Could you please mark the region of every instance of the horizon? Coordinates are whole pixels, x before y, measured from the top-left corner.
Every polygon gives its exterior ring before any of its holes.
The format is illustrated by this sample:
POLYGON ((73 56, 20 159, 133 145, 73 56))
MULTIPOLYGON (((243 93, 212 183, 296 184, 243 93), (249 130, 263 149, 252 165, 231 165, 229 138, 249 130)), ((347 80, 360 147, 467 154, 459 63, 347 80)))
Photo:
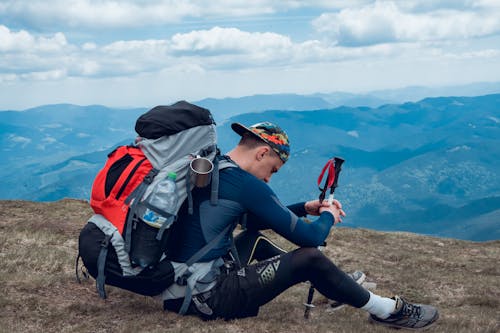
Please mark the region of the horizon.
MULTIPOLYGON (((199 100, 187 102, 194 103, 201 103, 209 101, 216 101, 221 102, 229 100, 234 100, 258 97, 283 96, 315 97, 324 98, 324 96, 339 94, 353 95, 351 97, 376 97, 380 94, 399 96, 394 98, 386 104, 417 103, 424 99, 430 98, 477 97, 489 95, 500 94, 500 81, 497 82, 476 82, 465 85, 432 87, 424 86, 408 86, 397 89, 377 90, 360 93, 356 93, 344 91, 336 91, 325 93, 319 92, 308 94, 287 93, 287 92, 272 94, 258 94, 229 97, 221 97, 219 98, 208 96, 199 100), (473 86, 475 91, 469 91, 466 93, 453 93, 453 91, 458 91, 462 92, 473 86), (420 93, 419 89, 425 91, 420 93), (409 89, 413 92, 408 93, 409 89), (452 92, 447 94, 446 92, 452 92)), ((39 108, 41 107, 67 105, 71 106, 84 107, 101 106, 110 109, 138 109, 143 108, 147 109, 153 106, 138 105, 128 106, 130 105, 115 106, 95 103, 85 104, 79 104, 67 102, 61 102, 59 103, 51 103, 28 106, 21 109, 0 109, 0 112, 11 111, 21 112, 39 108)), ((171 100, 170 102, 156 105, 166 105, 180 101, 179 100, 171 100)), ((376 109, 385 104, 382 103, 378 106, 366 106, 370 108, 376 109)), ((331 108, 337 108, 345 105, 332 105, 331 108)), ((364 106, 361 104, 352 107, 364 106)))
POLYGON ((116 108, 149 106, 183 99, 197 101, 208 98, 222 99, 256 95, 289 94, 308 95, 318 93, 344 92, 358 94, 417 86, 435 88, 497 82, 500 69, 500 3, 491 0, 463 1, 382 1, 368 0, 323 2, 318 0, 306 2, 262 0, 256 3, 215 1, 149 1, 73 0, 69 3, 62 0, 6 0, 0 6, 0 109, 24 109, 48 104, 103 105, 116 108))

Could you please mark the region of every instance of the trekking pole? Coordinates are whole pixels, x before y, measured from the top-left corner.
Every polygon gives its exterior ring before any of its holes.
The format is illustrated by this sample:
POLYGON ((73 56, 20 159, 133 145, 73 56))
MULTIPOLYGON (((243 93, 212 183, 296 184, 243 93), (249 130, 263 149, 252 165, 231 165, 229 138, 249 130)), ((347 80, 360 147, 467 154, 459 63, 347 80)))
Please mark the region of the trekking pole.
MULTIPOLYGON (((319 200, 321 204, 325 198, 327 189, 330 188, 330 193, 328 199, 328 203, 331 205, 333 202, 335 189, 337 186, 338 179, 344 159, 338 157, 334 157, 333 159, 328 160, 321 173, 318 179, 318 186, 320 186, 322 178, 327 170, 328 170, 327 176, 323 188, 319 187, 320 191, 319 200)), ((305 307, 304 316, 305 320, 309 318, 311 308, 315 307, 312 302, 314 296, 315 288, 311 282, 308 292, 307 301, 304 305, 305 307)), ((318 248, 321 252, 326 246, 326 241, 318 248)))
POLYGON ((335 188, 337 187, 338 178, 341 171, 342 164, 343 164, 345 160, 341 158, 337 157, 334 157, 334 167, 335 173, 333 183, 331 187, 330 188, 330 192, 328 200, 328 204, 332 204, 334 197, 335 188))

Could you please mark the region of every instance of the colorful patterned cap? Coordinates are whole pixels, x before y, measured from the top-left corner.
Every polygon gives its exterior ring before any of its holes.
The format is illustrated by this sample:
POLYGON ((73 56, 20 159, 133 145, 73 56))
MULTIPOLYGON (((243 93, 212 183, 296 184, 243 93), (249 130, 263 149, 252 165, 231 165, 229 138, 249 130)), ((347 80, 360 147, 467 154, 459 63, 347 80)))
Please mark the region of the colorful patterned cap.
POLYGON ((245 133, 249 133, 260 139, 266 143, 277 153, 279 157, 284 163, 288 160, 290 152, 290 148, 289 141, 287 134, 278 126, 269 122, 263 122, 246 127, 239 123, 232 123, 231 128, 242 137, 245 133))

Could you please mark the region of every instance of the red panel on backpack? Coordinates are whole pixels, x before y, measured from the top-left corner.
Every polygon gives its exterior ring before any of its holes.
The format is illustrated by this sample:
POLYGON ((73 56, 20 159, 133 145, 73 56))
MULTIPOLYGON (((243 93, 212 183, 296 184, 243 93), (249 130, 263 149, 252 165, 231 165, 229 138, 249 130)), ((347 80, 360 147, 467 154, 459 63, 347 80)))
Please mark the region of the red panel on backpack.
POLYGON ((125 201, 128 196, 141 184, 145 176, 151 171, 152 166, 143 153, 138 147, 128 146, 121 146, 108 155, 108 159, 104 167, 100 170, 95 179, 92 188, 90 204, 96 214, 101 214, 115 226, 118 230, 122 235, 129 208, 125 201))

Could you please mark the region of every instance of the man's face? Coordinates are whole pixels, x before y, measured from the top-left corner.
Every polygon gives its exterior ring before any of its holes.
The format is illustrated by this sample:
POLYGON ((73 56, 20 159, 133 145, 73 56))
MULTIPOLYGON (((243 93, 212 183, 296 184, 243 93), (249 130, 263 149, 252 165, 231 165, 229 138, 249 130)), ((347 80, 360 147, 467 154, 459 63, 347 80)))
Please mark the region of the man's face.
POLYGON ((254 169, 252 173, 253 175, 267 183, 269 182, 273 174, 277 172, 281 168, 284 163, 272 149, 270 149, 263 154, 261 159, 256 161, 254 169))

